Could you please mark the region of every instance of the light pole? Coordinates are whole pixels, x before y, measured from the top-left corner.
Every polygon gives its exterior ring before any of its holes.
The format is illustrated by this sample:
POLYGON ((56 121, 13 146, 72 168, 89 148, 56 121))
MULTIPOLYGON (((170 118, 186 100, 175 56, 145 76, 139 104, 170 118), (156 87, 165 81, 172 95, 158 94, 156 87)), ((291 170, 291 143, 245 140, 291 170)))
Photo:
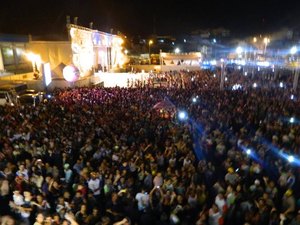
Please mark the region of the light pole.
POLYGON ((151 55, 150 48, 153 43, 152 39, 151 41, 150 39, 148 43, 149 47, 149 64, 151 64, 151 55))
POLYGON ((267 46, 270 42, 270 39, 266 37, 265 37, 263 41, 264 43, 264 55, 266 55, 267 47, 267 46))
MULTIPOLYGON (((296 91, 297 89, 299 77, 298 61, 298 57, 296 56, 295 72, 294 73, 293 89, 293 91, 296 91)), ((293 57, 294 59, 294 55, 298 52, 298 48, 295 46, 293 46, 290 51, 290 53, 293 57)))

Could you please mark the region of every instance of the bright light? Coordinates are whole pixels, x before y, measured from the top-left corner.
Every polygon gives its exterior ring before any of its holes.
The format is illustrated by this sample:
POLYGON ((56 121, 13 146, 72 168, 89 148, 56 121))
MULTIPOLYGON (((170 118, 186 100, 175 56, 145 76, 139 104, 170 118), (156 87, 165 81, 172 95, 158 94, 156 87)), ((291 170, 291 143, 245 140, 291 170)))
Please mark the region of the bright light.
POLYGON ((193 103, 196 103, 197 102, 197 98, 194 97, 192 100, 193 103))
POLYGON ((149 40, 149 45, 152 45, 153 44, 153 40, 149 40))
POLYGON ((257 65, 260 66, 265 67, 269 67, 270 66, 270 62, 266 61, 261 61, 263 62, 257 62, 257 65))
POLYGON ((42 61, 40 55, 39 55, 32 53, 27 53, 25 54, 27 58, 27 59, 31 61, 32 63, 36 63, 40 65, 42 61))
POLYGON ((236 90, 242 89, 242 85, 238 84, 234 84, 236 85, 233 85, 232 89, 233 91, 236 90))
POLYGON ((187 113, 184 111, 180 111, 178 114, 179 119, 183 121, 187 119, 188 117, 187 113))
POLYGON ((51 99, 49 98, 53 97, 49 94, 47 96, 47 98, 51 99))
POLYGON ((236 53, 239 54, 241 54, 243 52, 243 48, 239 46, 236 48, 236 53))
POLYGON ((128 50, 126 49, 125 48, 124 52, 127 56, 128 53, 128 50))
POLYGON ((77 81, 80 75, 80 73, 78 69, 77 67, 76 69, 76 67, 72 65, 70 65, 66 66, 63 70, 63 75, 66 81, 70 82, 74 82, 77 81))
POLYGON ((176 54, 180 53, 180 49, 178 48, 176 48, 175 51, 176 54))
POLYGON ((280 82, 279 86, 281 87, 279 88, 283 88, 284 84, 283 86, 283 82, 280 82))
POLYGON ((290 50, 290 54, 292 54, 292 55, 296 54, 298 50, 296 46, 293 46, 290 50))
POLYGON ((255 36, 253 39, 254 44, 255 43, 257 42, 257 38, 255 36))
POLYGON ((294 156, 290 155, 291 156, 287 156, 289 157, 287 158, 290 163, 294 162, 295 159, 294 156))
POLYGON ((217 42, 215 38, 213 39, 213 43, 216 43, 217 42))
POLYGON ((251 149, 247 149, 246 152, 247 155, 251 155, 252 152, 251 149))
POLYGON ((257 87, 257 83, 254 83, 253 86, 253 88, 256 88, 257 87))
POLYGON ((292 100, 294 100, 294 98, 295 98, 293 94, 290 96, 291 101, 292 100))
POLYGON ((186 43, 186 39, 184 39, 184 43, 186 43))
POLYGON ((213 74, 214 79, 216 76, 216 74, 213 74))
POLYGON ((229 80, 227 79, 229 78, 225 77, 225 81, 229 80))
POLYGON ((263 44, 267 44, 270 43, 270 39, 266 37, 265 37, 263 41, 265 43, 263 44))
POLYGON ((50 67, 50 63, 46 63, 44 64, 43 65, 43 76, 45 84, 45 86, 47 86, 51 83, 52 79, 51 69, 50 67))
POLYGON ((192 77, 191 79, 192 83, 194 81, 194 77, 192 77))
POLYGON ((247 72, 245 72, 244 75, 247 76, 247 72))
POLYGON ((290 123, 294 123, 295 122, 295 118, 293 117, 291 117, 289 121, 290 123))

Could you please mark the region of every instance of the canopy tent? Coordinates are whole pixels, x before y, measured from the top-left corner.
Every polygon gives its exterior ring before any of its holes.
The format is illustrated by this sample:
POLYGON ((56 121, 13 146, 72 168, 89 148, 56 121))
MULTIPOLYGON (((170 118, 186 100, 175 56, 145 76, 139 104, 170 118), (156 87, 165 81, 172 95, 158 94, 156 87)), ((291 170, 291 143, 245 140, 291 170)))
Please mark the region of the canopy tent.
POLYGON ((163 100, 157 103, 153 106, 153 109, 158 110, 172 111, 176 111, 176 109, 175 105, 171 102, 169 100, 165 99, 166 100, 163 100))
POLYGON ((155 104, 153 107, 154 110, 159 113, 160 117, 167 119, 174 117, 174 116, 176 112, 176 107, 170 100, 166 99, 163 100, 155 104))

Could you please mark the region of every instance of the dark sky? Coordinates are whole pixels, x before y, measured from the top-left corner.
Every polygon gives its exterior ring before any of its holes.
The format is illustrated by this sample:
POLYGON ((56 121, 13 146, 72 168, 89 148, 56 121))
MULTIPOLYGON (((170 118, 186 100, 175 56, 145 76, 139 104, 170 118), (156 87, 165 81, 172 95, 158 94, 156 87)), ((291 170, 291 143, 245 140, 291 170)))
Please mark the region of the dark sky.
POLYGON ((238 0, 146 0, 61 0, 50 0, 46 1, 42 0, 6 0, 1 2, 0 11, 0 33, 39 34, 59 34, 65 31, 65 21, 66 15, 75 16, 79 17, 78 21, 79 25, 87 26, 90 21, 94 21, 94 27, 99 30, 108 31, 113 28, 129 35, 150 35, 155 30, 157 34, 187 34, 194 30, 199 29, 222 27, 230 29, 234 35, 250 35, 265 32, 270 32, 287 26, 291 27, 300 26, 300 1, 294 0, 238 0))

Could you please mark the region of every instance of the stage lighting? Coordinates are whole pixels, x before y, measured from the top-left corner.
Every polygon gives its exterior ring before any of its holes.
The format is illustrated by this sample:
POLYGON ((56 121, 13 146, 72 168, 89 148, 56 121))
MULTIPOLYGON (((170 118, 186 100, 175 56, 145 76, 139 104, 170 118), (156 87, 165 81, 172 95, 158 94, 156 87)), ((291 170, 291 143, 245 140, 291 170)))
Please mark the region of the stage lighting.
POLYGON ((179 119, 182 121, 183 121, 187 120, 188 116, 186 112, 184 111, 180 111, 178 114, 179 119))

